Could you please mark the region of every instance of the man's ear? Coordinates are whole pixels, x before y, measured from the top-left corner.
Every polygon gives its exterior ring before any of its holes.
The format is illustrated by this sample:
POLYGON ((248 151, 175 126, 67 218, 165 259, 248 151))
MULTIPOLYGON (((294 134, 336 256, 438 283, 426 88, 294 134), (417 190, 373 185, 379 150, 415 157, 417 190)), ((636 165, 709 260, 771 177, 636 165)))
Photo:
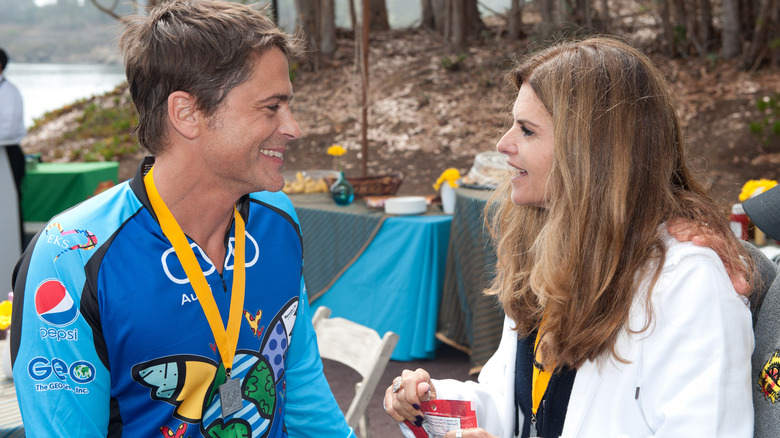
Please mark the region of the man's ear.
POLYGON ((186 92, 182 91, 175 91, 168 96, 168 118, 173 128, 181 135, 186 138, 191 140, 197 137, 200 129, 199 118, 203 115, 197 110, 193 96, 186 92))

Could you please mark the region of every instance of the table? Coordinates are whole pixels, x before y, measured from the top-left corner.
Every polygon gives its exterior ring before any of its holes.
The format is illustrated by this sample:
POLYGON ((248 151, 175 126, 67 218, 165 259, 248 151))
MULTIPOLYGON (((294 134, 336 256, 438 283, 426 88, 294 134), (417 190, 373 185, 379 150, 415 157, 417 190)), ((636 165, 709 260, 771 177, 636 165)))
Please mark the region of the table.
POLYGON ((10 376, 5 376, 6 366, 10 369, 10 362, 6 364, 5 361, 10 361, 9 355, 10 355, 8 333, 9 332, 5 332, 6 337, 0 340, 0 350, 2 350, 3 369, 0 373, 0 438, 21 437, 25 436, 20 412, 17 400, 14 383, 10 376))
POLYGON ((491 192, 479 190, 455 188, 456 200, 451 227, 451 238, 447 256, 447 264, 438 319, 437 339, 470 354, 470 374, 478 373, 497 348, 501 338, 504 314, 496 297, 483 295, 483 291, 488 288, 493 278, 496 261, 496 253, 487 230, 484 225, 484 209, 491 192))
POLYGON ((433 358, 438 344, 435 336, 440 297, 444 278, 446 254, 450 236, 451 215, 442 215, 439 207, 429 208, 429 214, 413 216, 387 216, 380 210, 369 210, 360 199, 347 207, 336 206, 327 194, 291 195, 301 225, 304 251, 304 276, 313 313, 320 305, 332 308, 332 316, 342 317, 372 328, 382 335, 388 330, 399 334, 399 341, 390 359, 401 361, 433 358))
POLYGON ((94 162, 86 163, 78 162, 76 163, 38 163, 34 169, 28 169, 22 184, 22 207, 25 222, 46 222, 57 214, 77 204, 94 195, 100 185, 117 184, 119 162, 94 162))

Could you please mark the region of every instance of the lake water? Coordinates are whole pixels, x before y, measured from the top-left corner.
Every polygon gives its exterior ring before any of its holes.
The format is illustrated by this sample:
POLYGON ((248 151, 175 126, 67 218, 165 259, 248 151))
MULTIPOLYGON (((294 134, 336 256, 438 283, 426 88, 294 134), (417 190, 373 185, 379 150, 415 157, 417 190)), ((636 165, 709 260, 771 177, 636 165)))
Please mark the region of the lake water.
POLYGON ((125 81, 123 66, 91 64, 30 64, 9 62, 4 75, 19 88, 24 101, 25 123, 27 127, 32 125, 34 118, 40 117, 47 112, 57 109, 81 99, 103 94, 114 89, 118 85, 125 81))

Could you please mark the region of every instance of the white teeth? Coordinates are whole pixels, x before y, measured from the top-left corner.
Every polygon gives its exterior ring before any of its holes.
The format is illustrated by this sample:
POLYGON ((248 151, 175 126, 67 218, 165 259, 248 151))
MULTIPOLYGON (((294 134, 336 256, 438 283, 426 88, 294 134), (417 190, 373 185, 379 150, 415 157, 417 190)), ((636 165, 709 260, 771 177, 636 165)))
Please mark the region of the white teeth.
POLYGON ((269 150, 261 149, 260 152, 261 153, 267 156, 282 159, 283 157, 283 153, 281 152, 269 150))

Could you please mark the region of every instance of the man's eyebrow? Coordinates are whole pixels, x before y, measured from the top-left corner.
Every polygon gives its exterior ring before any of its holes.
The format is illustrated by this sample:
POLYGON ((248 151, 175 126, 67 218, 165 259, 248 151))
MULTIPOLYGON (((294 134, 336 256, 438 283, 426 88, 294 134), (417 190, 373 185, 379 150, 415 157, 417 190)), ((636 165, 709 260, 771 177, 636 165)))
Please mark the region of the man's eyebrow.
POLYGON ((261 100, 260 99, 260 103, 263 103, 271 101, 275 101, 288 102, 292 101, 294 95, 292 94, 279 93, 267 97, 261 100))

